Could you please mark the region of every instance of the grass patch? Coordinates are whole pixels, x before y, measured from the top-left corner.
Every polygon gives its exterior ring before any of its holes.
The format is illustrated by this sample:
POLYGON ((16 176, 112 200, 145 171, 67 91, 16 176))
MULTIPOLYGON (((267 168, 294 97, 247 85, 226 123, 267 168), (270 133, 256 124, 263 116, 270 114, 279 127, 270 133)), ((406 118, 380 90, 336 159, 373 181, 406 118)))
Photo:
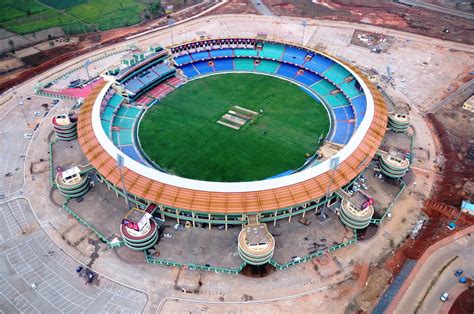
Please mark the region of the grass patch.
POLYGON ((86 0, 40 0, 40 2, 49 6, 53 7, 57 9, 62 10, 85 3, 88 1, 86 0))
POLYGON ((54 27, 63 26, 74 24, 79 24, 76 20, 68 16, 62 14, 50 9, 33 15, 26 16, 13 20, 1 24, 1 26, 13 32, 20 34, 26 34, 54 27))
POLYGON ((314 153, 317 148, 316 143, 322 133, 326 135, 329 129, 329 120, 326 109, 294 84, 277 78, 254 74, 226 74, 212 76, 192 81, 177 89, 146 113, 140 125, 139 136, 143 150, 156 164, 180 176, 202 180, 228 182, 260 180, 291 169, 296 169, 303 164, 306 159, 305 153, 314 153), (235 105, 255 111, 263 110, 263 115, 242 127, 239 131, 215 123, 235 105))
POLYGON ((34 0, 2 0, 0 8, 0 22, 4 22, 27 16, 30 16, 48 10, 47 8, 38 3, 34 0))
POLYGON ((145 9, 144 5, 134 0, 120 0, 116 1, 106 0, 90 0, 85 3, 77 5, 67 9, 66 12, 86 22, 97 26, 100 30, 104 30, 136 24, 141 21, 140 14, 145 9))
POLYGON ((141 15, 147 6, 140 1, 134 0, 120 0, 116 1, 108 0, 41 0, 41 2, 37 2, 33 0, 3 0, 0 9, 0 27, 19 34, 26 34, 54 27, 62 27, 66 33, 75 33, 91 31, 91 27, 86 24, 90 24, 101 30, 107 30, 113 28, 133 25, 141 22, 141 15), (54 9, 48 8, 46 5, 53 7, 54 9), (63 12, 71 16, 61 13, 63 12))

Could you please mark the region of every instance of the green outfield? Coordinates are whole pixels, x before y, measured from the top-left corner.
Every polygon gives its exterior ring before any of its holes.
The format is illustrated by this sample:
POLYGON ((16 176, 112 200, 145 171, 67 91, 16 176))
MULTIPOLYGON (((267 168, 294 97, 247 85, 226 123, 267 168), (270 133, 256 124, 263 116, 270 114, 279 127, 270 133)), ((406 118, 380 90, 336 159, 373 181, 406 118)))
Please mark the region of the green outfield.
POLYGON ((306 153, 314 154, 320 134, 326 135, 330 126, 329 118, 326 109, 297 86, 289 82, 273 77, 254 74, 225 74, 211 76, 191 81, 174 91, 147 112, 141 122, 138 134, 143 151, 159 166, 177 175, 194 179, 227 182, 261 180, 301 166, 306 161, 306 153), (256 112, 264 111, 240 129, 236 130, 216 123, 236 105, 256 112))

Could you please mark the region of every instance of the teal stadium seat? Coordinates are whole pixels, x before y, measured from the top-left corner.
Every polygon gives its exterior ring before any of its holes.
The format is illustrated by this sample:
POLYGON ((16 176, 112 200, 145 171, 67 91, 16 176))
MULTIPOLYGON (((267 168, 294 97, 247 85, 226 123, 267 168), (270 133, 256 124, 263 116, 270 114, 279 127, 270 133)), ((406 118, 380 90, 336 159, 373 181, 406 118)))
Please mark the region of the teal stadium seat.
POLYGON ((265 43, 263 46, 262 50, 259 52, 259 56, 263 58, 281 60, 283 54, 284 48, 284 46, 278 44, 265 43))
POLYGON ((331 81, 338 85, 344 82, 344 79, 350 75, 350 71, 349 73, 345 68, 338 64, 334 64, 334 65, 324 72, 323 75, 325 77, 331 81))

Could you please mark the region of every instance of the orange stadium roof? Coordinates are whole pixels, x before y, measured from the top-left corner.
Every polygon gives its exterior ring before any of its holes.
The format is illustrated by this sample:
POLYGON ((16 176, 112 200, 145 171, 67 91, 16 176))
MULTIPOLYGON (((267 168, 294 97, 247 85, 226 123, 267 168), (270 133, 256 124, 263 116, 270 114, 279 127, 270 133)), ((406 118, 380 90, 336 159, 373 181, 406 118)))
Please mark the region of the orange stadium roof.
MULTIPOLYGON (((255 213, 291 207, 322 197, 327 193, 329 184, 332 192, 348 183, 367 167, 380 145, 386 131, 387 119, 387 110, 382 95, 359 70, 338 60, 357 74, 367 85, 372 95, 374 102, 374 116, 369 128, 359 145, 346 159, 341 162, 335 171, 332 183, 330 185, 330 171, 325 172, 302 182, 265 190, 244 192, 215 192, 185 188, 163 183, 141 175, 125 167, 123 171, 127 191, 150 202, 179 209, 208 213, 229 214, 255 213)), ((92 123, 92 111, 94 103, 105 83, 96 86, 80 109, 78 125, 78 140, 85 155, 98 172, 114 185, 121 187, 120 175, 119 170, 116 166, 116 160, 100 144, 93 130, 92 123)))

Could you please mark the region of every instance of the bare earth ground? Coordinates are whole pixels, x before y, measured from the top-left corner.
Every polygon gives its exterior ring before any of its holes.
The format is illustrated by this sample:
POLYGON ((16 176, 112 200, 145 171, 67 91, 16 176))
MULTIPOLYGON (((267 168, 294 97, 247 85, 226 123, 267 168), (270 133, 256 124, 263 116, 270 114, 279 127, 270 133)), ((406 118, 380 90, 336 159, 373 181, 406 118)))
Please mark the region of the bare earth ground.
MULTIPOLYGON (((23 140, 23 133, 32 128, 26 126, 25 117, 32 122, 33 112, 41 108, 42 98, 35 97, 24 105, 25 116, 16 105, 20 96, 31 95, 35 83, 50 75, 59 75, 75 62, 71 61, 16 88, 16 94, 9 94, 0 100, 5 103, 0 109, 0 132, 16 140, 8 141, 1 135, 0 176, 11 171, 12 176, 0 181, 0 189, 7 199, 22 194, 29 198, 41 225, 68 252, 85 264, 93 264, 93 270, 150 293, 151 303, 147 312, 154 312, 160 308, 171 311, 193 310, 230 311, 242 309, 250 311, 259 306, 264 311, 282 312, 291 309, 343 313, 352 299, 357 299, 350 309, 369 310, 383 290, 390 277, 384 270, 384 262, 405 239, 407 233, 420 214, 423 203, 430 195, 435 179, 439 177, 433 157, 439 152, 438 143, 434 140, 432 131, 419 110, 427 110, 446 96, 450 87, 455 88, 467 75, 467 67, 472 61, 472 56, 464 46, 456 52, 442 47, 452 44, 399 33, 389 33, 395 38, 388 50, 378 54, 370 53, 368 49, 350 44, 353 29, 363 29, 368 26, 324 21, 309 21, 303 40, 301 19, 274 19, 265 17, 229 16, 200 19, 175 28, 175 42, 185 41, 195 37, 197 31, 204 31, 212 37, 235 36, 255 36, 257 32, 266 32, 270 38, 278 38, 292 42, 303 42, 311 47, 319 47, 336 56, 350 62, 364 70, 384 74, 388 64, 395 69, 392 81, 384 90, 395 103, 410 108, 413 121, 414 146, 423 149, 416 166, 422 170, 412 172, 413 178, 407 189, 393 209, 393 218, 383 223, 374 237, 334 252, 331 256, 333 261, 337 260, 341 271, 324 278, 314 267, 314 262, 301 264, 262 278, 223 275, 206 272, 187 272, 174 268, 132 263, 117 257, 116 252, 99 243, 91 244, 86 239, 95 239, 49 198, 48 171, 34 174, 34 182, 28 166, 47 157, 47 139, 51 129, 49 123, 42 124, 35 135, 35 145, 31 146, 26 159, 26 184, 23 188, 23 162, 19 154, 26 151, 29 140, 23 140), (183 293, 181 287, 195 285, 201 282, 197 293, 183 293), (299 293, 309 294, 284 300, 264 301, 299 293), (369 281, 367 290, 358 289, 366 277, 369 281), (369 271, 363 266, 354 265, 372 265, 369 271), (166 297, 183 299, 175 301, 166 297), (74 248, 70 243, 78 243, 74 248)), ((165 46, 170 43, 169 32, 163 31, 133 41, 142 48, 158 42, 165 46)), ((401 259, 388 259, 386 265, 389 272, 399 269, 401 259)), ((383 75, 377 75, 383 83, 383 75)), ((72 103, 61 103, 66 107, 72 103)), ((375 28, 370 31, 381 31, 375 28)))
POLYGON ((474 43, 474 39, 473 21, 455 17, 427 10, 412 8, 386 0, 329 0, 307 1, 264 0, 264 3, 271 8, 274 13, 278 15, 328 19, 358 22, 375 25, 411 32, 418 34, 464 43, 474 43), (442 32, 446 28, 450 29, 449 33, 442 32))

